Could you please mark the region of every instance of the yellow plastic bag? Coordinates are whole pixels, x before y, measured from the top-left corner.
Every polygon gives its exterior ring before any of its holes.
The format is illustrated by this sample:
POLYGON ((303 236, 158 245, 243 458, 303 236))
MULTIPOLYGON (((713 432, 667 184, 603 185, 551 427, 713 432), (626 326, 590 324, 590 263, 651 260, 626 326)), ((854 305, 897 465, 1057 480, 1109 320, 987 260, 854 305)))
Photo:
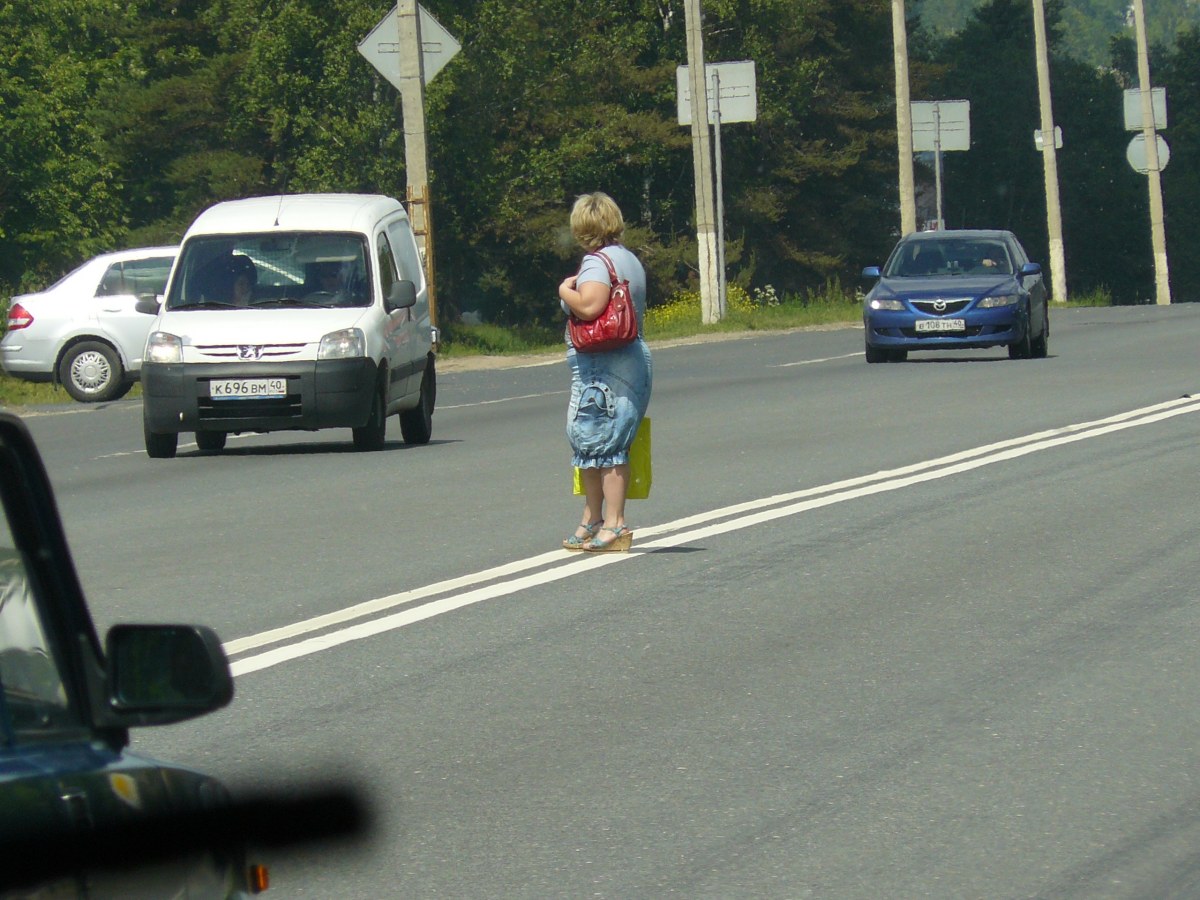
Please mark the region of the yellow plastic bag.
MULTIPOLYGON (((630 450, 630 482, 626 499, 645 499, 649 497, 652 481, 651 432, 651 421, 649 416, 644 416, 641 422, 630 450)), ((576 466, 573 471, 573 492, 576 496, 584 494, 580 469, 576 466)))

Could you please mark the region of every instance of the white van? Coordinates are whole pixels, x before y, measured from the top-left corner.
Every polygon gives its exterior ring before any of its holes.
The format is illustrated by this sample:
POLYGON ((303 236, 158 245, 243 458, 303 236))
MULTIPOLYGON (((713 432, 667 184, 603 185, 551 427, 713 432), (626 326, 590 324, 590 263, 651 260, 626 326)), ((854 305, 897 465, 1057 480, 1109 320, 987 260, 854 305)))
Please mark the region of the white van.
POLYGON ((145 446, 149 457, 174 457, 180 432, 194 432, 201 451, 223 450, 228 434, 350 427, 356 449, 371 450, 384 446, 387 417, 397 413, 406 443, 423 444, 430 440, 436 393, 434 338, 424 272, 408 218, 399 200, 377 195, 311 194, 255 198, 219 203, 200 215, 185 234, 160 313, 147 341, 142 370, 145 446))

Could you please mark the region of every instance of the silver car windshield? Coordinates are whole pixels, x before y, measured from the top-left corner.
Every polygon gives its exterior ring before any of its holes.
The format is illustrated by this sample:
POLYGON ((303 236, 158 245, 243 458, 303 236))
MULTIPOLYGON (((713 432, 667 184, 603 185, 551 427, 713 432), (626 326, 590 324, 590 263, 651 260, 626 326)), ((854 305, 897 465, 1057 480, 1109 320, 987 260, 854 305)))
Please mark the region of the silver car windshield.
POLYGON ((184 245, 166 303, 168 309, 258 308, 281 307, 326 308, 370 306, 370 272, 363 236, 344 233, 272 233, 192 237, 184 245))

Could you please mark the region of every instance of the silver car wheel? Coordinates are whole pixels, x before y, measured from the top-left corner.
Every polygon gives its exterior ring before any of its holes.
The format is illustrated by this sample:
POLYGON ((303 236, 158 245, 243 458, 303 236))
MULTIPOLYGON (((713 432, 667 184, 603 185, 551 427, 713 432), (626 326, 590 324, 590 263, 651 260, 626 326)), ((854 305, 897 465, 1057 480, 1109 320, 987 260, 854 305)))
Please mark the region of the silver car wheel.
POLYGON ((100 392, 112 381, 112 370, 107 359, 103 354, 95 351, 89 351, 75 357, 70 369, 71 381, 82 393, 91 395, 100 392))

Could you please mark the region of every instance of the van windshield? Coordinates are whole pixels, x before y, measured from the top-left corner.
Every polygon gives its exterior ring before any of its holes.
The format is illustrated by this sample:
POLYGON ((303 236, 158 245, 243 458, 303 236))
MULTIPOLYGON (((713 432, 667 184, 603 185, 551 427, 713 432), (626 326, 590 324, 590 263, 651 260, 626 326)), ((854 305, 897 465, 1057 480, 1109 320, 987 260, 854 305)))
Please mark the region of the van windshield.
POLYGON ((365 241, 361 235, 346 233, 273 233, 203 236, 190 238, 183 247, 165 308, 178 310, 191 309, 287 307, 324 308, 369 306, 372 299, 365 241))

